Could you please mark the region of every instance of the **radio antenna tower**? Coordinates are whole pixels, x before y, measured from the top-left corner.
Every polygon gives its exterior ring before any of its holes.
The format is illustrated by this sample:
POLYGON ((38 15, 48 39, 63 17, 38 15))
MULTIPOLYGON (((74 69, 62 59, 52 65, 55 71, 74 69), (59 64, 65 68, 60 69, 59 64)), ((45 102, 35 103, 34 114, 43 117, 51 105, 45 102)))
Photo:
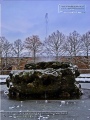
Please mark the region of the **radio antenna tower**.
POLYGON ((46 13, 45 16, 46 28, 46 38, 47 40, 48 30, 48 13, 46 13))

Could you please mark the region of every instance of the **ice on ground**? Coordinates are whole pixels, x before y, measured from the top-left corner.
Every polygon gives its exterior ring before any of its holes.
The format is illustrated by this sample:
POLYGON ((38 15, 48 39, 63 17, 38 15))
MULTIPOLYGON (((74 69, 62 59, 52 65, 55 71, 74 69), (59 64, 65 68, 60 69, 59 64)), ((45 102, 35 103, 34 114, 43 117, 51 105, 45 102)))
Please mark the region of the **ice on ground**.
POLYGON ((89 73, 87 74, 79 74, 81 75, 77 77, 81 78, 88 78, 89 77, 90 79, 90 74, 89 73))
POLYGON ((2 82, 6 82, 6 79, 10 76, 8 75, 0 75, 0 84, 2 82))
POLYGON ((80 74, 80 77, 79 75, 76 79, 75 77, 76 81, 84 81, 82 82, 89 81, 90 83, 90 74, 80 74))
POLYGON ((76 78, 75 77, 76 81, 81 81, 85 82, 86 81, 90 81, 90 78, 76 78))
POLYGON ((10 76, 8 75, 0 75, 0 80, 2 78, 6 78, 10 76))

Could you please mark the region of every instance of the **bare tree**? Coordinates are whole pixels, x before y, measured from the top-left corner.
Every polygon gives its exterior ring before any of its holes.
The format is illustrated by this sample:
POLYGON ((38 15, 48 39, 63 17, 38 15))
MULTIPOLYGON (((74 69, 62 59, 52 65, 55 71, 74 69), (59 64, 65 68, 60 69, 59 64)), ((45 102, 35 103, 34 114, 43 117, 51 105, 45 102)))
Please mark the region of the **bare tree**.
POLYGON ((49 36, 46 40, 45 38, 44 44, 46 49, 45 52, 48 54, 56 57, 56 61, 58 61, 59 56, 61 56, 62 55, 64 51, 63 52, 63 47, 65 39, 65 35, 60 32, 57 30, 56 33, 54 32, 50 35, 49 36))
POLYGON ((90 31, 86 32, 88 33, 83 34, 82 38, 83 44, 82 50, 85 56, 86 56, 88 68, 89 66, 89 61, 90 49, 90 31))
POLYGON ((70 36, 67 36, 67 39, 65 44, 64 45, 64 50, 65 48, 66 52, 68 52, 68 53, 71 57, 71 61, 73 56, 75 59, 75 64, 76 62, 76 56, 81 54, 81 46, 82 42, 81 44, 81 38, 80 34, 76 31, 73 32, 68 35, 70 36))
POLYGON ((14 40, 13 48, 14 54, 17 58, 17 63, 19 68, 20 56, 23 54, 24 46, 23 42, 19 39, 18 38, 15 42, 14 40))
POLYGON ((34 63, 36 60, 36 54, 40 52, 41 50, 42 43, 41 42, 39 38, 39 36, 35 35, 32 36, 27 38, 26 37, 25 44, 25 48, 30 52, 31 52, 34 59, 34 63))
POLYGON ((3 39, 4 38, 0 37, 0 59, 2 57, 3 47, 3 39))
POLYGON ((12 54, 12 45, 6 38, 3 46, 3 51, 4 49, 3 54, 5 58, 6 58, 5 61, 5 66, 7 69, 8 59, 7 58, 11 56, 12 54))
POLYGON ((4 37, 0 37, 0 71, 2 68, 2 63, 3 51, 3 47, 4 41, 4 37))

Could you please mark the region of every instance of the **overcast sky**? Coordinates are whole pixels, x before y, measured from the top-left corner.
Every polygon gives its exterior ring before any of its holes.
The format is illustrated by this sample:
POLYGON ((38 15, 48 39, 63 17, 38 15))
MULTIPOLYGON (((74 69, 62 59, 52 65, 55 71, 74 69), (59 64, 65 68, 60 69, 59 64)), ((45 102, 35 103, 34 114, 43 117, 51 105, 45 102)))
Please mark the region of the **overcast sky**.
POLYGON ((9 41, 14 41, 18 39, 25 40, 25 38, 30 36, 33 35, 39 35, 40 39, 43 41, 44 41, 46 34, 46 29, 45 14, 48 13, 48 35, 57 30, 58 30, 61 32, 62 32, 67 35, 75 30, 81 34, 85 33, 90 30, 90 4, 89 0, 84 0, 81 2, 77 2, 81 0, 79 0, 75 1, 71 0, 64 2, 57 0, 56 1, 54 0, 46 1, 48 0, 41 1, 43 0, 29 0, 25 1, 21 0, 3 0, 1 3, 1 35, 6 37, 9 41), (81 4, 86 6, 86 10, 85 13, 59 13, 58 10, 58 6, 59 4, 68 5, 74 5, 81 4))

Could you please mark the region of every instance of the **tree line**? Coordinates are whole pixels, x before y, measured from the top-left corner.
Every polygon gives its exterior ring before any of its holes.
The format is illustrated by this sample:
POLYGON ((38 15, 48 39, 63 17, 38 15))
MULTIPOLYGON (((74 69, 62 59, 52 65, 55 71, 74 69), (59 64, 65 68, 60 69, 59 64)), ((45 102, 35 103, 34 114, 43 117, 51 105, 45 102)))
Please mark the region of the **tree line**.
POLYGON ((9 42, 5 37, 0 37, 0 58, 4 57, 5 59, 5 64, 7 67, 8 61, 7 57, 17 57, 17 64, 19 64, 20 57, 25 57, 26 53, 27 51, 28 53, 28 58, 29 56, 33 57, 35 63, 37 55, 48 56, 53 56, 57 59, 55 60, 58 61, 60 56, 70 56, 71 61, 73 57, 80 56, 85 56, 86 60, 87 60, 87 64, 89 64, 90 48, 90 31, 86 32, 85 34, 81 35, 76 31, 71 32, 68 36, 67 36, 61 32, 57 30, 58 31, 54 32, 46 38, 45 39, 42 43, 42 41, 39 37, 38 35, 33 35, 29 37, 28 37, 23 41, 20 39, 15 40, 13 43, 9 42))

